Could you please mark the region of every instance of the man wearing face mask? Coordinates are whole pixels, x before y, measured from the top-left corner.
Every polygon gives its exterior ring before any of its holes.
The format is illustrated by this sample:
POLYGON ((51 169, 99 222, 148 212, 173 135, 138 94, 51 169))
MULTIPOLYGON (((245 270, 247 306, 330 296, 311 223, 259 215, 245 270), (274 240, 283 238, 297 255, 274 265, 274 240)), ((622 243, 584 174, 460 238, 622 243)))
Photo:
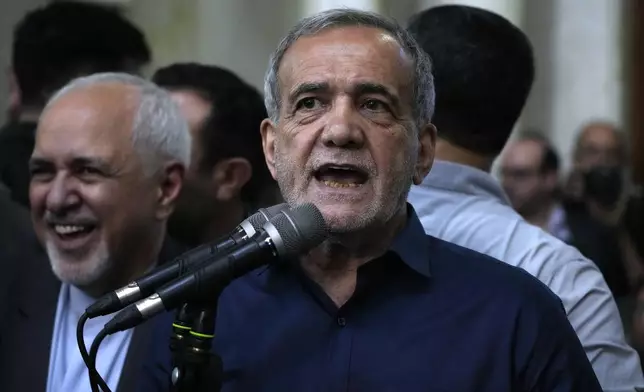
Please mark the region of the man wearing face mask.
POLYGON ((626 146, 622 135, 612 124, 605 122, 591 122, 584 126, 578 136, 573 155, 573 168, 565 188, 566 194, 564 205, 567 225, 571 233, 571 243, 597 264, 616 298, 621 299, 631 294, 634 284, 644 276, 641 261, 641 256, 636 249, 632 232, 627 224, 634 206, 627 175, 627 161, 626 146))

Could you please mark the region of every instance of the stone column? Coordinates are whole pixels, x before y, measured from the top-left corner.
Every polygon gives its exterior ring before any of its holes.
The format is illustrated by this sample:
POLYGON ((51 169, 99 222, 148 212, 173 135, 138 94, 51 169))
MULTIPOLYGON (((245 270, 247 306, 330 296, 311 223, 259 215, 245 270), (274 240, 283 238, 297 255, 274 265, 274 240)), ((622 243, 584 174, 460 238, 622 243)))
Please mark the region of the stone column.
POLYGON ((624 125, 624 99, 626 84, 624 72, 623 2, 610 0, 541 0, 537 2, 527 2, 525 29, 532 40, 537 58, 537 79, 524 114, 524 123, 542 130, 549 136, 563 158, 564 169, 569 167, 572 150, 577 131, 584 122, 594 119, 603 119, 624 125))

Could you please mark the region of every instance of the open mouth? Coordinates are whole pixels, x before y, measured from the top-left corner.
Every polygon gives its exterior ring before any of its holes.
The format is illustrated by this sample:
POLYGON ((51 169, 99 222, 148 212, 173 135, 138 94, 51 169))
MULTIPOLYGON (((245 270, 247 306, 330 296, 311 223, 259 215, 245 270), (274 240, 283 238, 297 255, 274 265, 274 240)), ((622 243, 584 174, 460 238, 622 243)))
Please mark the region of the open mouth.
POLYGON ((96 227, 95 225, 87 224, 52 224, 51 227, 53 231, 60 239, 65 240, 72 240, 81 238, 88 235, 92 233, 96 227))
POLYGON ((341 188, 358 187, 364 184, 369 179, 369 174, 365 170, 353 165, 340 165, 328 164, 320 167, 313 173, 316 180, 330 187, 341 188))

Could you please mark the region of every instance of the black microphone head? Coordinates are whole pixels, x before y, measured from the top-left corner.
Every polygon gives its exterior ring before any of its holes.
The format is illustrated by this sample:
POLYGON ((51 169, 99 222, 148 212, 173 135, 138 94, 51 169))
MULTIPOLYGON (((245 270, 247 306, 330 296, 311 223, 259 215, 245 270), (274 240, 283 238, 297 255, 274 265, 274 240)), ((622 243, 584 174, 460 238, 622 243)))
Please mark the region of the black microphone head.
POLYGON ((328 230, 324 219, 318 208, 313 203, 306 203, 289 209, 283 210, 263 226, 264 229, 270 237, 280 257, 293 257, 308 251, 323 242, 328 236, 328 230))
POLYGON ((261 229, 265 223, 281 212, 290 206, 286 203, 280 204, 265 208, 260 208, 257 213, 248 218, 248 219, 256 230, 261 229))
POLYGON ((280 204, 265 208, 260 208, 257 212, 246 219, 240 225, 244 230, 248 237, 252 237, 257 231, 263 227, 263 225, 283 210, 290 206, 286 203, 280 204))

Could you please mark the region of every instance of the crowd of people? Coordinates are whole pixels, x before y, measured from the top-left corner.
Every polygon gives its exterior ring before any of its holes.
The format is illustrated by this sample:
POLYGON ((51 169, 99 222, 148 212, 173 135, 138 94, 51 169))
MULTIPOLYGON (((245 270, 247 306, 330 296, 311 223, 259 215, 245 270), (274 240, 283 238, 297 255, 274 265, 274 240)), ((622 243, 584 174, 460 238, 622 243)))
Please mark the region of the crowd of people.
MULTIPOLYGON (((563 183, 559 155, 543 133, 532 130, 510 137, 531 90, 535 75, 534 56, 528 37, 500 14, 459 4, 434 7, 414 15, 406 27, 378 14, 350 9, 331 9, 303 19, 286 34, 268 61, 263 94, 229 70, 211 64, 177 63, 158 68, 148 80, 141 72, 154 56, 142 32, 117 11, 103 6, 63 0, 27 13, 14 29, 9 120, 0 131, 0 381, 1 391, 89 392, 96 375, 90 372, 77 344, 77 323, 94 301, 198 246, 218 240, 259 209, 286 202, 292 207, 312 202, 324 217, 329 237, 309 252, 292 259, 267 264, 233 281, 218 294, 212 350, 223 360, 222 391, 481 391, 634 392, 644 389, 639 349, 644 349, 644 273, 640 218, 644 206, 629 181, 627 142, 614 124, 596 121, 583 125, 576 143, 572 173, 563 183), (500 182, 491 173, 495 160, 500 161, 500 182)), ((175 312, 171 310, 103 340, 95 368, 112 391, 170 391, 174 361, 169 346, 175 312)), ((88 319, 82 337, 89 346, 113 315, 88 319)))

